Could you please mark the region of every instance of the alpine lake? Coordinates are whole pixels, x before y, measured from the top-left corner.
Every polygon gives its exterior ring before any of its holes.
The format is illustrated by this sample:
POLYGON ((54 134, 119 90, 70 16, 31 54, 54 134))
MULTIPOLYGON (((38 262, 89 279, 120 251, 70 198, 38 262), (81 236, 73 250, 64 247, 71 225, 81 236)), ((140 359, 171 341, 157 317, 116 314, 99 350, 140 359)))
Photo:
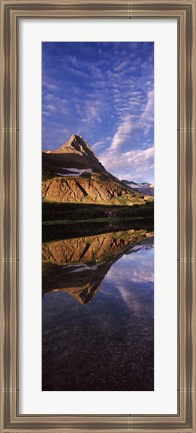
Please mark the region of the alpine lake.
POLYGON ((42 314, 42 391, 154 391, 154 238, 152 217, 137 220, 117 221, 104 220, 77 222, 52 222, 43 224, 43 238, 42 251, 43 257, 42 270, 43 309, 42 314))

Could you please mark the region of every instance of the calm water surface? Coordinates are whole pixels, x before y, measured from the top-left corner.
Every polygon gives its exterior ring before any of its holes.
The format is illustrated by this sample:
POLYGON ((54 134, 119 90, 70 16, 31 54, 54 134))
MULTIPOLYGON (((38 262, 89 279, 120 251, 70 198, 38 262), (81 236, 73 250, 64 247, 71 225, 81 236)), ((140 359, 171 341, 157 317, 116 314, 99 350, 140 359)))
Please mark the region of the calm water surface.
POLYGON ((43 347, 42 390, 131 390, 145 391, 154 389, 154 321, 153 317, 154 307, 153 297, 154 293, 154 278, 153 237, 147 237, 138 241, 133 233, 127 232, 112 233, 86 238, 52 242, 43 245, 44 260, 43 265, 43 347))

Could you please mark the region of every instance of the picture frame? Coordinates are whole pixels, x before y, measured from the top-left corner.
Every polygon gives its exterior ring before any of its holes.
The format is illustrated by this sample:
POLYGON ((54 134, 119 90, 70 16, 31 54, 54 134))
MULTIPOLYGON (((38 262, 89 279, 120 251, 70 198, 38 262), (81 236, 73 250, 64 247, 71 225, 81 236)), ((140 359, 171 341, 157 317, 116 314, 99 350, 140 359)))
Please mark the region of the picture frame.
POLYGON ((1 86, 1 112, 0 116, 1 128, 1 238, 1 302, 0 306, 1 326, 1 395, 0 418, 2 433, 9 432, 77 432, 95 431, 100 432, 127 431, 136 432, 175 432, 194 433, 196 429, 196 359, 194 318, 196 313, 195 292, 196 272, 195 268, 196 254, 196 206, 195 202, 196 152, 195 144, 196 126, 196 91, 195 76, 196 72, 195 39, 196 18, 195 14, 196 0, 134 0, 130 2, 124 0, 104 1, 72 0, 49 0, 45 2, 41 0, 27 1, 1 0, 1 66, 0 70, 1 86), (60 18, 107 18, 142 19, 176 18, 178 27, 178 198, 178 391, 178 415, 74 415, 23 415, 19 414, 18 397, 20 391, 18 385, 19 363, 18 358, 19 324, 19 298, 18 294, 19 280, 19 253, 18 236, 19 212, 18 195, 19 191, 18 110, 19 99, 18 84, 19 79, 18 66, 18 26, 20 18, 60 18))

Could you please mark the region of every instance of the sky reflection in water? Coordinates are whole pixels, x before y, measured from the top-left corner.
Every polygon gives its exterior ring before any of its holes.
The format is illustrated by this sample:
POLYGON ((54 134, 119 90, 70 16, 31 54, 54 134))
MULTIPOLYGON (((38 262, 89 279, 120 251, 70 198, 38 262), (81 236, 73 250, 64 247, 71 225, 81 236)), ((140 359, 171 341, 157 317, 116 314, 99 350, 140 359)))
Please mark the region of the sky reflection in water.
POLYGON ((148 248, 144 246, 140 249, 135 247, 135 251, 128 255, 125 255, 112 266, 105 277, 102 287, 102 291, 107 294, 112 295, 112 292, 117 290, 121 298, 120 302, 124 301, 129 309, 136 315, 150 314, 153 315, 152 304, 153 300, 154 278, 154 251, 152 247, 148 248))
MULTIPOLYGON (((43 301, 43 390, 135 390, 142 391, 154 389, 154 321, 153 317, 154 309, 153 297, 154 293, 154 259, 153 238, 142 241, 121 257, 108 268, 108 262, 105 269, 107 273, 90 301, 84 305, 80 303, 66 291, 52 291, 44 294, 43 301)), ((84 266, 76 277, 81 279, 81 285, 84 278, 84 266)), ((95 277, 95 264, 91 264, 94 269, 87 271, 95 277)), ((66 283, 67 285, 69 276, 66 272, 66 283)))

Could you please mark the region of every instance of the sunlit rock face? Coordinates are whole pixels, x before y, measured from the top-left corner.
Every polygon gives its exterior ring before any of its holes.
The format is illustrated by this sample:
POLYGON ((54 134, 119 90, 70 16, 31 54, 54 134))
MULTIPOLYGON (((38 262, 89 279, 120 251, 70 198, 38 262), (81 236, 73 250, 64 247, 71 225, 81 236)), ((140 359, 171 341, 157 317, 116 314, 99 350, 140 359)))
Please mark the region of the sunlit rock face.
POLYGON ((144 230, 129 230, 112 233, 105 233, 100 235, 84 237, 72 239, 67 239, 55 242, 43 243, 42 251, 43 257, 43 293, 50 291, 65 291, 72 296, 82 304, 88 303, 93 298, 101 283, 113 263, 119 259, 124 254, 129 254, 136 247, 141 248, 144 243, 147 246, 152 243, 152 234, 144 230))
POLYGON ((96 157, 88 143, 81 137, 77 135, 72 135, 68 141, 57 150, 43 151, 42 156, 42 195, 43 199, 51 202, 72 203, 101 204, 132 205, 137 204, 141 205, 153 201, 153 199, 135 191, 105 170, 103 166, 96 157))

